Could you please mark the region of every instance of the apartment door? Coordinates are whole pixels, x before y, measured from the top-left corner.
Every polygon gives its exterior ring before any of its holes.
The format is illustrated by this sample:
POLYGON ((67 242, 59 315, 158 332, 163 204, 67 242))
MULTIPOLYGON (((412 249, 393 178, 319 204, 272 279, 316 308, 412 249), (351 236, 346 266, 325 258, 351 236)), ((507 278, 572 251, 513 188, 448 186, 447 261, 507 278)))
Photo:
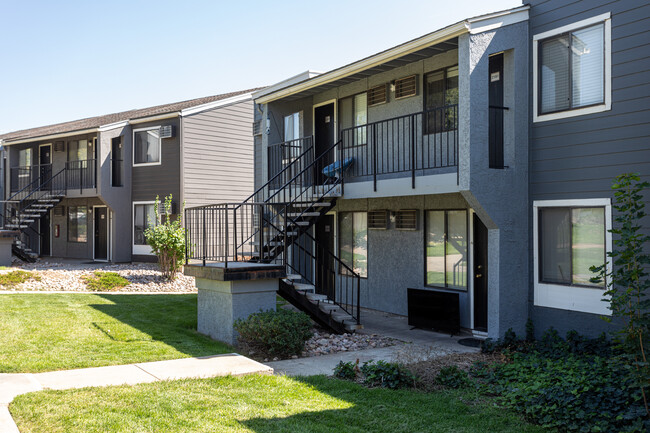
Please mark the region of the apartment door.
POLYGON ((50 180, 52 173, 51 162, 52 164, 51 155, 51 144, 46 144, 39 147, 39 184, 43 186, 44 189, 51 189, 51 185, 48 181, 50 180))
POLYGON ((334 249, 334 215, 323 215, 315 225, 315 232, 314 236, 318 244, 315 253, 316 258, 315 277, 316 292, 320 294, 324 294, 335 300, 334 294, 335 284, 335 273, 333 257, 334 249))
MULTIPOLYGON (((314 108, 314 142, 315 157, 318 157, 327 151, 334 144, 335 134, 335 107, 333 102, 329 104, 320 106, 314 108)), ((318 184, 322 184, 326 177, 322 173, 323 168, 334 162, 333 152, 329 152, 321 162, 315 165, 315 171, 314 176, 318 184)))
POLYGON ((474 303, 473 307, 474 313, 474 329, 483 332, 487 332, 488 318, 488 233, 487 229, 478 216, 474 213, 473 220, 473 235, 474 245, 473 249, 474 293, 474 303))
POLYGON ((94 259, 97 260, 104 261, 108 259, 108 212, 107 207, 94 207, 94 259))

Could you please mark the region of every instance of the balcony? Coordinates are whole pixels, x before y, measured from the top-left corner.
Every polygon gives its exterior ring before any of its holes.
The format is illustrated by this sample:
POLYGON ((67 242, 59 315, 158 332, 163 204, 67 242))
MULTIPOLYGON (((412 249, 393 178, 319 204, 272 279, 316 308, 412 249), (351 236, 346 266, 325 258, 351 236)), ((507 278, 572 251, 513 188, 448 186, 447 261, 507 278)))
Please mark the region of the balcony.
MULTIPOLYGON (((373 181, 373 190, 377 191, 377 181, 383 179, 411 177, 411 185, 415 189, 415 177, 443 173, 458 173, 458 105, 447 106, 383 120, 341 130, 340 135, 341 146, 337 150, 336 159, 349 162, 345 169, 345 182, 373 181)), ((293 167, 298 173, 302 167, 291 163, 305 153, 314 159, 313 137, 307 137, 268 146, 268 172, 270 180, 286 167, 293 167)), ((301 160, 301 165, 310 162, 301 160)))
MULTIPOLYGON (((43 184, 46 188, 53 175, 53 164, 41 164, 38 165, 12 167, 10 170, 10 178, 11 192, 13 193, 27 189, 39 188, 43 184)), ((78 189, 80 192, 86 189, 92 189, 96 188, 96 159, 88 159, 89 160, 66 161, 64 169, 65 172, 63 176, 64 188, 66 191, 78 189)))

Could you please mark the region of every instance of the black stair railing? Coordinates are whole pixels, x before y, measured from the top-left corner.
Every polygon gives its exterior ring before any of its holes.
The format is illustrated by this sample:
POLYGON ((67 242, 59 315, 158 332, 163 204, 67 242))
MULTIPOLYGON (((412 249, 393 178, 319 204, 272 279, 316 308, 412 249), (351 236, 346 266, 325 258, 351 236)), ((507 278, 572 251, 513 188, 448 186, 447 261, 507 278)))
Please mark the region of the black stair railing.
POLYGON ((88 159, 86 160, 81 160, 67 161, 65 165, 66 173, 66 181, 68 189, 79 189, 81 193, 84 188, 96 188, 96 159, 88 159))

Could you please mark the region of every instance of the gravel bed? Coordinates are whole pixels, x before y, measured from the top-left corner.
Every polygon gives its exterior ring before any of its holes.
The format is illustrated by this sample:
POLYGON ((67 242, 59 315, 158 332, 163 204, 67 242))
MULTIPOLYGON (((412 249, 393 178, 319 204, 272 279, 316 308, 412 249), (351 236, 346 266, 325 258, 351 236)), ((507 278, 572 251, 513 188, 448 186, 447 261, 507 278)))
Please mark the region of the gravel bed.
POLYGON ((341 352, 353 351, 386 347, 400 344, 403 342, 392 338, 374 334, 370 335, 357 333, 333 334, 328 333, 324 330, 314 329, 314 335, 306 343, 305 350, 302 354, 303 357, 308 357, 326 355, 341 352))
POLYGON ((56 291, 89 292, 81 277, 85 275, 89 275, 98 270, 102 271, 115 272, 130 281, 129 285, 113 292, 172 292, 189 293, 196 292, 194 278, 178 273, 176 279, 170 282, 163 279, 158 269, 158 265, 153 263, 111 264, 92 263, 94 264, 49 262, 45 260, 39 260, 34 263, 23 264, 1 272, 10 272, 15 269, 21 269, 33 272, 40 277, 40 281, 31 280, 11 288, 7 288, 0 286, 0 290, 33 291, 56 291))

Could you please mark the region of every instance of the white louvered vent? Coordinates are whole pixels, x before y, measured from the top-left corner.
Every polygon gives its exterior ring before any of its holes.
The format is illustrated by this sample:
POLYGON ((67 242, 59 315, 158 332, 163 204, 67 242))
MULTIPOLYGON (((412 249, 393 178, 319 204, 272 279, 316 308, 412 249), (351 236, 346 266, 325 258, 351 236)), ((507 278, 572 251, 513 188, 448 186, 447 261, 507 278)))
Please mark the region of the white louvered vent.
POLYGON ((254 122, 253 123, 253 136, 262 135, 262 120, 258 120, 254 122))
POLYGON ((168 125, 160 127, 160 137, 163 138, 172 138, 173 136, 173 126, 171 125, 168 125))

